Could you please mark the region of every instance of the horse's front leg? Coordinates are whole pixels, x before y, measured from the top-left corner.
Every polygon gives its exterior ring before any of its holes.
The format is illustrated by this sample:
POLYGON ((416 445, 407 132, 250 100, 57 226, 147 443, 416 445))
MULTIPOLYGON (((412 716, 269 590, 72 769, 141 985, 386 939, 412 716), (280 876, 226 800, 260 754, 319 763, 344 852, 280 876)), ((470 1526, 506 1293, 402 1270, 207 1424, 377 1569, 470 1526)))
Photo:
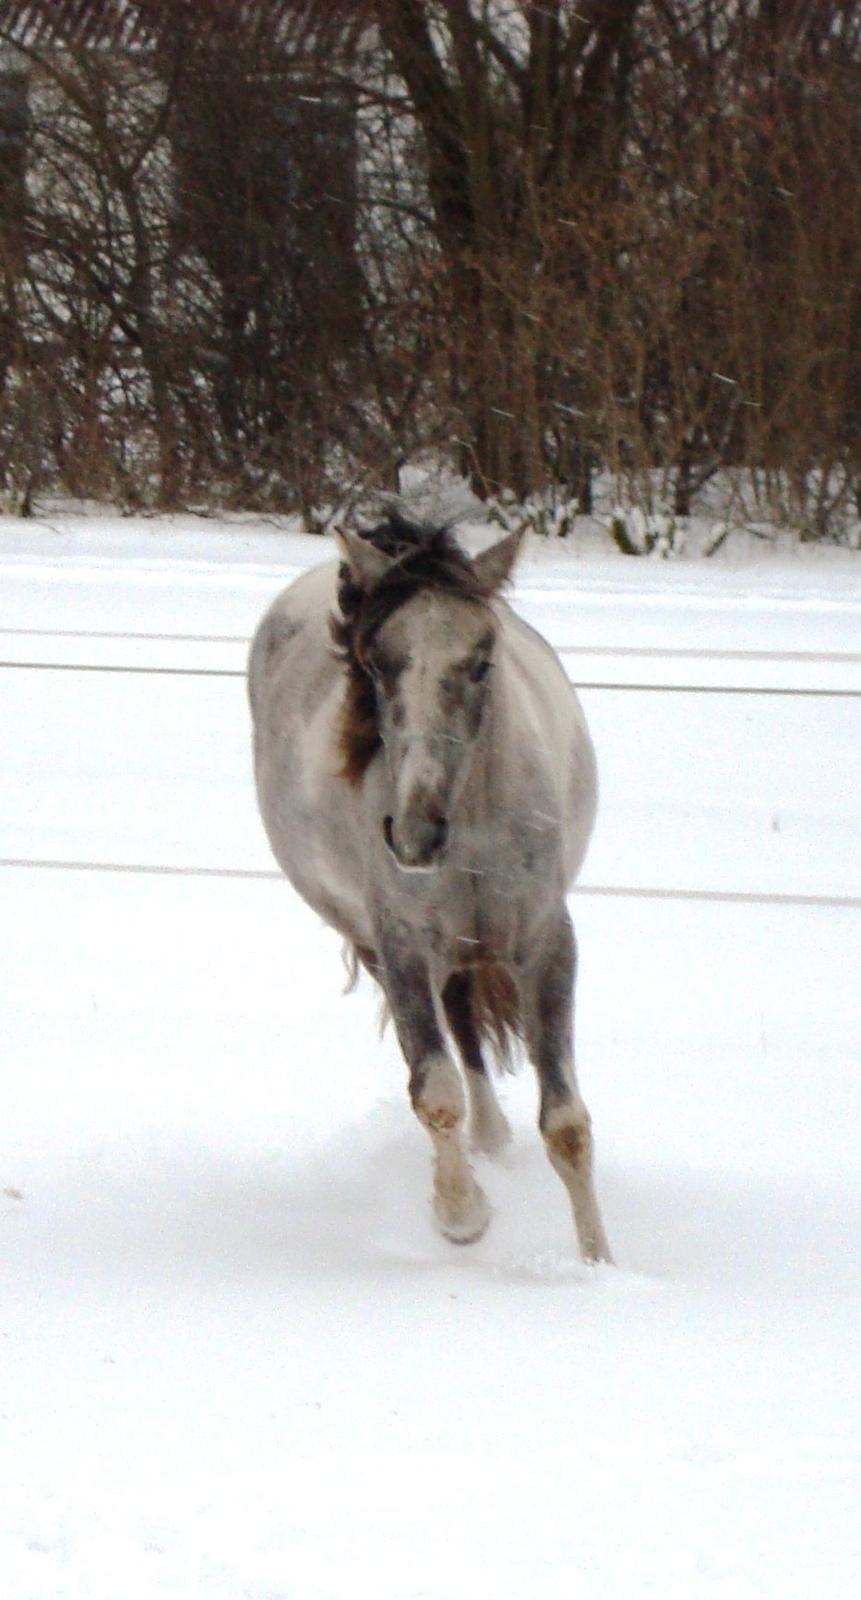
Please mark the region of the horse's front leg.
POLYGON ((476 1182, 467 1159, 464 1137, 465 1099, 460 1075, 447 1051, 437 1015, 427 961, 390 936, 380 939, 383 962, 382 978, 409 1073, 409 1093, 415 1113, 431 1137, 434 1151, 434 1211, 442 1232, 454 1242, 469 1243, 479 1238, 486 1228, 491 1214, 485 1195, 476 1182))
POLYGON ((581 1253, 586 1261, 612 1260, 596 1197, 593 1176, 593 1146, 590 1117, 578 1089, 573 1059, 573 1004, 577 959, 575 935, 568 913, 563 909, 560 918, 550 927, 526 970, 520 974, 523 1015, 527 1048, 538 1075, 540 1091, 539 1124, 550 1160, 569 1193, 581 1253))
POLYGON ((498 1103, 486 1066, 473 1011, 472 994, 473 977, 468 971, 457 971, 450 976, 442 992, 442 1001, 449 1028, 462 1057, 471 1112, 471 1141, 474 1148, 490 1155, 497 1155, 511 1139, 509 1124, 498 1103))

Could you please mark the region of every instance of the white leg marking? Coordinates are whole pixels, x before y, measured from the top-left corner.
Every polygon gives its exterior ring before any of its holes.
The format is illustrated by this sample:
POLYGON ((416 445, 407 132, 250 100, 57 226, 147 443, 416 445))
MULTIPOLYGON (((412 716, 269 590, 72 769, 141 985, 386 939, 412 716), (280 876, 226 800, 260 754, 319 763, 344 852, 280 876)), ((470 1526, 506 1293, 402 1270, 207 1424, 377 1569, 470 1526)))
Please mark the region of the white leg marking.
POLYGON ((464 1149, 461 1130, 465 1114, 464 1092, 458 1072, 448 1056, 441 1052, 434 1055, 428 1063, 424 1084, 416 1102, 417 1115, 430 1134, 434 1148, 435 1161, 434 1182, 434 1211, 443 1233, 455 1242, 472 1242, 484 1232, 489 1221, 490 1210, 486 1197, 474 1179, 464 1149))
POLYGON ((543 1132, 549 1159, 568 1190, 581 1252, 584 1260, 611 1262, 612 1258, 597 1202, 592 1175, 592 1139, 589 1115, 578 1095, 573 1103, 554 1108, 545 1116, 543 1132))

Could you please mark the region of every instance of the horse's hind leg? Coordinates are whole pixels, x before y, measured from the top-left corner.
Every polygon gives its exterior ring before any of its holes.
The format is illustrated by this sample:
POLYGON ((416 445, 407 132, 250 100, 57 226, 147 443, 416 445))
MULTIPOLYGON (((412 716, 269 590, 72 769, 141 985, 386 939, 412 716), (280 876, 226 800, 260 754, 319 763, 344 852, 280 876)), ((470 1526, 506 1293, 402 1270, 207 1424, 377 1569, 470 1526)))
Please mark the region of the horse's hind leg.
POLYGON ((385 986, 401 1046, 409 1069, 409 1088, 412 1105, 418 1118, 430 1135, 434 1151, 434 1211, 444 1235, 458 1243, 472 1242, 484 1232, 490 1217, 489 1205, 471 1170, 464 1145, 463 1130, 466 1109, 460 1075, 446 1048, 437 1017, 427 967, 421 957, 389 949, 384 951, 385 986))
POLYGON ((464 1064, 470 1108, 471 1142, 476 1149, 491 1155, 497 1154, 511 1139, 509 1125, 500 1107, 486 1068, 472 1006, 472 977, 468 971, 457 971, 450 976, 443 990, 442 996, 447 1022, 464 1064))
POLYGON ((593 1146, 590 1117, 578 1089, 573 1061, 572 1033, 574 988, 576 977, 576 941, 568 913, 564 911, 528 969, 520 976, 527 1047, 539 1078, 540 1094, 539 1124, 550 1160, 569 1193, 581 1252, 585 1260, 612 1260, 600 1213, 593 1181, 593 1146))

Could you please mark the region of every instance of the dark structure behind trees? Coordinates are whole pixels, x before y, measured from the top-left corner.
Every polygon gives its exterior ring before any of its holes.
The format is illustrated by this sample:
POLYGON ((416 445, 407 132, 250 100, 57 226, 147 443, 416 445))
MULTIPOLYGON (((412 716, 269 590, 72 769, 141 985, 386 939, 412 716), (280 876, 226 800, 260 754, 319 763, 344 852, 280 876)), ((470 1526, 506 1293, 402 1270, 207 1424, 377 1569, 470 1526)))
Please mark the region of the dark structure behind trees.
POLYGON ((634 502, 687 515, 711 479, 742 483, 768 516, 794 521, 810 537, 840 536, 861 497, 861 16, 855 0, 564 0, 168 0, 37 0, 6 6, 0 26, 0 491, 21 504, 48 487, 163 505, 199 502, 302 510, 309 522, 347 494, 396 485, 400 466, 423 451, 447 457, 486 498, 552 496, 589 508, 596 474, 610 473, 634 502))

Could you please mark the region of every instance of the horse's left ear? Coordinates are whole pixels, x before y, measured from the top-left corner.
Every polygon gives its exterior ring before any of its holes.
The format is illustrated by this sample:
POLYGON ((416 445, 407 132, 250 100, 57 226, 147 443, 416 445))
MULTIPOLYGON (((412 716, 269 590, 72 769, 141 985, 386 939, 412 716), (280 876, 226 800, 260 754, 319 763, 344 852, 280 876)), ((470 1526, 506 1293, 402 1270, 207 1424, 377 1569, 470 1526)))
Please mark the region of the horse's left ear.
POLYGON ((484 551, 473 559, 473 566, 485 593, 489 595, 493 594, 509 579, 521 548, 525 533, 525 527, 521 527, 484 551))

